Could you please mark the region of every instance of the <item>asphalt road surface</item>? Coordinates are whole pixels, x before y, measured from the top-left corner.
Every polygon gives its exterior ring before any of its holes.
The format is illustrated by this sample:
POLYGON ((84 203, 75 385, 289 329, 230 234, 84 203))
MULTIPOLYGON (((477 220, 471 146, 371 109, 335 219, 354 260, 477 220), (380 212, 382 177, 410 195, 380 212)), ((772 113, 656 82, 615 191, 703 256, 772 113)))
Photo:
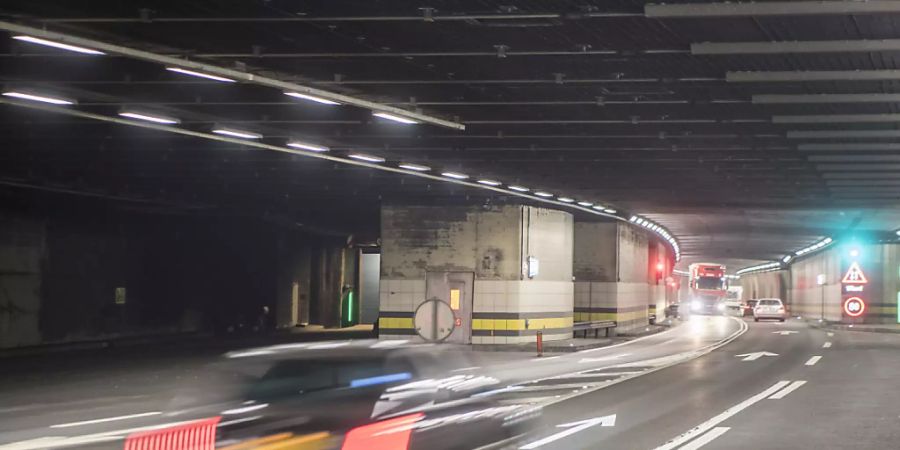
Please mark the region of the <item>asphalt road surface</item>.
MULTIPOLYGON (((535 359, 534 355, 504 352, 478 353, 477 365, 456 368, 460 373, 489 374, 503 381, 502 387, 491 393, 504 402, 544 405, 543 425, 516 446, 523 449, 571 449, 822 448, 880 449, 900 447, 900 335, 820 330, 799 321, 753 323, 738 318, 697 316, 666 332, 610 347, 535 359)), ((0 375, 0 450, 57 448, 92 435, 117 436, 117 431, 156 424, 174 386, 201 374, 201 367, 216 358, 216 353, 175 349, 154 354, 123 354, 116 357, 81 358, 57 357, 66 363, 51 364, 53 357, 44 356, 0 375)))

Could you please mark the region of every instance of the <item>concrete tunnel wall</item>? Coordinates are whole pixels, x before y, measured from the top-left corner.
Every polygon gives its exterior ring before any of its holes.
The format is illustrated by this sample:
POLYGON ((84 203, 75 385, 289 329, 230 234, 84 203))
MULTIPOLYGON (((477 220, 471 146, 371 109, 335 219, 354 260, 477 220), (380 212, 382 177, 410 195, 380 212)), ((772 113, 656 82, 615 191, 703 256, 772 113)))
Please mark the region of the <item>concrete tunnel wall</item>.
POLYGON ((546 340, 570 338, 573 317, 572 284, 573 219, 569 213, 527 206, 454 207, 384 205, 382 209, 382 260, 379 328, 381 337, 415 336, 412 317, 415 310, 425 299, 426 272, 474 272, 472 342, 476 344, 501 344, 533 341, 535 332, 542 330, 546 340), (535 278, 527 278, 526 265, 529 256, 538 258, 540 269, 535 278))
MULTIPOLYGON (((835 322, 848 321, 842 312, 843 299, 841 282, 847 263, 841 259, 847 248, 836 246, 795 262, 786 270, 741 276, 745 299, 770 297, 783 298, 790 314, 811 319, 823 318, 835 322), (824 285, 817 285, 817 278, 820 274, 826 276, 824 285)), ((862 254, 861 263, 869 280, 866 290, 867 313, 859 320, 864 323, 897 323, 897 304, 900 291, 900 244, 870 244, 858 246, 862 254)))

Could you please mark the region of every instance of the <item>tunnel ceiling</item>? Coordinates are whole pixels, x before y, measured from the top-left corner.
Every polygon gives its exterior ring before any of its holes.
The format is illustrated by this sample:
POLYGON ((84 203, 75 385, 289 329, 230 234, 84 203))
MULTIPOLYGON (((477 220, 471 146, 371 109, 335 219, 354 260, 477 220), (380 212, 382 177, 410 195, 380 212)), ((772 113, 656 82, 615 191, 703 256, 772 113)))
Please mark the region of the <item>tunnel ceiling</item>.
MULTIPOLYGON (((262 133, 268 143, 295 138, 330 146, 333 153, 359 151, 386 157, 389 163, 410 162, 523 185, 640 214, 668 227, 680 239, 685 263, 706 260, 741 266, 776 258, 827 236, 858 230, 888 233, 900 226, 900 110, 900 75, 898 71, 900 12, 859 14, 798 11, 789 15, 702 15, 704 5, 681 14, 693 17, 663 17, 640 1, 537 1, 525 2, 263 1, 228 2, 184 1, 6 2, 0 8, 2 20, 296 82, 464 124, 465 131, 431 124, 402 125, 374 118, 369 110, 299 101, 271 88, 245 83, 222 83, 169 72, 160 64, 113 55, 90 57, 11 39, 0 39, 0 75, 5 88, 24 86, 78 99, 79 110, 113 117, 123 108, 149 109, 181 118, 181 127, 206 131, 217 124, 262 133)), ((376 211, 379 201, 462 202, 509 201, 502 194, 360 167, 7 105, 0 108, 3 143, 0 183, 12 189, 88 192, 188 208, 229 208, 309 218, 321 211, 376 211)))

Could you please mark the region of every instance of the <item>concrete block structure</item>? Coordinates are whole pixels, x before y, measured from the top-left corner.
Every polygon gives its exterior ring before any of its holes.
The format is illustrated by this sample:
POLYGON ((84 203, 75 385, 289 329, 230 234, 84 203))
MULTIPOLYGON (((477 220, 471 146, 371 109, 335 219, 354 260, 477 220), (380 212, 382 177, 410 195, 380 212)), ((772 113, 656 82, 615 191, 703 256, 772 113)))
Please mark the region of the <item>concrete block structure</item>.
POLYGON ((449 340, 453 342, 481 344, 508 344, 534 341, 536 332, 541 331, 545 340, 571 338, 573 318, 573 218, 571 214, 548 209, 517 205, 482 207, 454 207, 386 205, 382 209, 382 248, 379 321, 380 335, 385 338, 417 335, 414 323, 415 312, 427 299, 436 298, 453 306, 460 323, 449 340))
POLYGON ((618 331, 627 331, 647 326, 652 315, 664 309, 666 288, 661 276, 656 275, 656 263, 662 263, 664 272, 671 266, 664 248, 652 240, 644 231, 619 222, 576 222, 575 227, 574 281, 575 299, 575 321, 616 320, 618 331))

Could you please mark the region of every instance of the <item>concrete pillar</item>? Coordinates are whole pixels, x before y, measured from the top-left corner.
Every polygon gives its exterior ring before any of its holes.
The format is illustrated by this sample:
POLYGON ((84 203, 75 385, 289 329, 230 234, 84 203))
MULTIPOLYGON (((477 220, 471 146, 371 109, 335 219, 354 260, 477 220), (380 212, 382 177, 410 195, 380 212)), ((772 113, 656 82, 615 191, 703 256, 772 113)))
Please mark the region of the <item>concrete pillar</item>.
POLYGON ((279 271, 276 304, 275 308, 276 326, 280 328, 291 327, 309 323, 309 316, 310 273, 311 253, 307 242, 294 243, 289 240, 282 240, 279 246, 279 271))
MULTIPOLYGON (((664 277, 657 286, 655 276, 655 259, 651 269, 650 244, 657 246, 644 231, 622 223, 612 222, 577 222, 575 226, 575 252, 574 263, 575 285, 575 321, 610 320, 617 322, 617 331, 624 332, 647 326, 650 305, 664 304, 665 292, 664 277)), ((665 260, 666 269, 670 268, 670 262, 665 260)), ((659 250, 655 250, 654 257, 660 256, 659 250)))
POLYGON ((535 207, 515 205, 484 207, 386 206, 382 208, 382 249, 379 324, 381 337, 415 336, 413 314, 426 299, 426 279, 440 273, 471 273, 474 285, 472 291, 471 342, 477 344, 507 344, 533 342, 537 331, 542 331, 545 340, 571 338, 573 311, 572 260, 573 242, 573 219, 569 213, 535 207))

